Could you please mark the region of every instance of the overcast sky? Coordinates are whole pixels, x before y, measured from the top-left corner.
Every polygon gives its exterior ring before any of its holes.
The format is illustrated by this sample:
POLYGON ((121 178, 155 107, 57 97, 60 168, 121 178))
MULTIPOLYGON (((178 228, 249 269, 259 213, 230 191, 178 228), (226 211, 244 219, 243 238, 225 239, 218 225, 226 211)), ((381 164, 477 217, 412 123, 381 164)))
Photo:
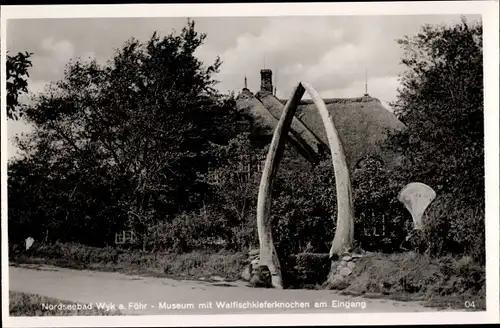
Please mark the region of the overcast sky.
MULTIPOLYGON (((260 68, 270 68, 277 79, 277 92, 279 97, 288 98, 292 88, 298 81, 307 81, 324 97, 355 97, 364 95, 365 68, 368 73, 368 93, 384 102, 394 101, 397 95, 398 75, 404 68, 399 64, 403 52, 395 40, 406 35, 415 35, 423 24, 447 24, 461 21, 459 16, 430 15, 426 16, 331 16, 317 17, 214 17, 194 18, 197 31, 207 33, 205 44, 198 51, 198 57, 208 65, 219 55, 224 63, 216 78, 221 81, 218 87, 223 93, 230 90, 239 91, 243 87, 246 74, 250 91, 258 91, 260 83, 260 68)), ((10 53, 25 51, 34 53, 32 60, 33 66, 30 71, 29 88, 31 92, 40 92, 48 82, 62 79, 65 66, 71 58, 94 58, 103 63, 110 59, 115 49, 121 47, 126 40, 132 37, 145 41, 156 31, 163 36, 175 30, 180 31, 188 18, 147 18, 47 19, 9 20, 7 24, 7 48, 10 53)), ((17 133, 30 130, 23 122, 8 121, 8 139, 17 133)), ((9 141, 9 158, 15 155, 16 147, 9 141)), ((467 16, 468 21, 478 21, 480 16, 467 16)))

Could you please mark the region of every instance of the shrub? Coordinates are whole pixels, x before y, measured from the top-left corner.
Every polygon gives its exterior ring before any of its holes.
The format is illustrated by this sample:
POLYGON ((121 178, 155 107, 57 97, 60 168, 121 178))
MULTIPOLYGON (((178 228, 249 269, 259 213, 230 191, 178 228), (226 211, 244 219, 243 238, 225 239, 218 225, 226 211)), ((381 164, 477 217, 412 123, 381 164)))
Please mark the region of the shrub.
POLYGON ((284 171, 279 173, 275 185, 275 192, 273 196, 272 215, 273 236, 277 250, 284 258, 304 251, 310 242, 316 252, 328 252, 333 237, 335 225, 336 197, 335 183, 331 162, 325 160, 313 169, 298 171, 284 171))
POLYGON ((424 233, 429 244, 429 249, 432 255, 439 256, 447 254, 460 255, 464 255, 469 254, 475 260, 481 263, 485 262, 485 221, 484 203, 471 204, 469 200, 463 198, 459 195, 445 194, 438 197, 429 207, 423 217, 424 233))
POLYGON ((390 295, 390 297, 402 300, 426 300, 428 305, 451 307, 464 309, 464 301, 476 300, 476 310, 484 309, 485 303, 485 272, 484 267, 466 256, 459 259, 450 256, 435 258, 412 252, 396 254, 389 255, 377 253, 367 257, 358 259, 354 272, 347 278, 348 286, 343 292, 356 295, 372 293, 390 295))
POLYGON ((234 248, 234 239, 232 227, 228 226, 224 216, 217 211, 211 208, 206 208, 200 211, 186 212, 176 216, 170 221, 163 221, 149 227, 147 235, 148 241, 148 249, 155 251, 167 250, 174 251, 181 253, 197 249, 208 249, 216 251, 226 248, 234 248))
POLYGON ((411 216, 401 203, 398 200, 398 194, 405 184, 400 175, 397 169, 391 170, 386 169, 382 160, 379 156, 368 156, 362 161, 362 165, 355 170, 352 179, 354 204, 355 210, 355 239, 360 242, 362 248, 373 251, 381 251, 390 252, 399 251, 401 245, 408 233, 411 226, 411 216))
POLYGON ((295 256, 296 265, 297 279, 300 283, 300 288, 305 284, 319 285, 323 284, 326 280, 330 271, 331 261, 328 254, 301 253, 295 256))

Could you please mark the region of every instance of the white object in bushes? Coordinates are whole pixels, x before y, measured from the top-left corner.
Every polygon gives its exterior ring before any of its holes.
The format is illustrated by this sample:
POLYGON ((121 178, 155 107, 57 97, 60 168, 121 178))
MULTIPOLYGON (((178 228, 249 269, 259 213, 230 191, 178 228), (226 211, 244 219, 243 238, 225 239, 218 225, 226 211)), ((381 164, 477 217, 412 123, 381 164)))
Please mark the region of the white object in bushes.
POLYGON ((405 186, 400 192, 398 196, 398 200, 406 207, 411 214, 414 222, 414 230, 422 230, 422 217, 425 211, 431 202, 435 199, 436 195, 435 191, 427 185, 419 182, 413 182, 405 186))
POLYGON ((35 240, 31 237, 27 237, 29 238, 26 238, 25 243, 25 249, 27 250, 33 245, 34 241, 35 240))

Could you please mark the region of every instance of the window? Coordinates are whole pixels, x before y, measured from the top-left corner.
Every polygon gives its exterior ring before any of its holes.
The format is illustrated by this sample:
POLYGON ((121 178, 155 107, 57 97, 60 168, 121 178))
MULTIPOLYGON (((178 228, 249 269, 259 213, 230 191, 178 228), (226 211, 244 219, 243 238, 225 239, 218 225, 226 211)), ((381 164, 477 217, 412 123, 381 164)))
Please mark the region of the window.
POLYGON ((119 245, 122 244, 128 244, 135 243, 136 239, 136 236, 134 231, 132 230, 125 230, 115 234, 115 243, 119 245))
POLYGON ((222 179, 222 175, 220 171, 216 170, 214 171, 212 171, 207 175, 206 180, 207 178, 206 182, 209 184, 214 185, 216 186, 221 184, 223 180, 222 179))

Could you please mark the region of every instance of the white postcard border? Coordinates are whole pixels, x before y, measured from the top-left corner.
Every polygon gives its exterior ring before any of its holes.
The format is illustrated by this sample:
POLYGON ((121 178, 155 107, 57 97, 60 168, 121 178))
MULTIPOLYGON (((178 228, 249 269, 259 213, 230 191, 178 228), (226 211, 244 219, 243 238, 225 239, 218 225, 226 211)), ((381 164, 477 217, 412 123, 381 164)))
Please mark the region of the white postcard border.
MULTIPOLYGON (((245 4, 231 4, 119 5, 23 6, 1 6, 1 58, 4 59, 6 54, 6 23, 8 19, 19 19, 105 17, 182 17, 239 16, 378 15, 481 14, 483 18, 484 42, 485 145, 486 203, 486 257, 487 311, 480 312, 394 313, 329 314, 245 315, 185 315, 151 316, 77 317, 42 317, 30 318, 10 317, 8 300, 9 288, 8 252, 7 241, 7 140, 5 74, 1 75, 1 125, 2 141, 1 148, 2 270, 2 318, 5 326, 18 327, 74 326, 78 327, 101 326, 188 326, 285 325, 398 324, 490 323, 499 322, 499 148, 499 40, 498 1, 448 1, 450 2, 332 3, 245 4)), ((0 70, 5 73, 5 60, 1 60, 0 70)))

